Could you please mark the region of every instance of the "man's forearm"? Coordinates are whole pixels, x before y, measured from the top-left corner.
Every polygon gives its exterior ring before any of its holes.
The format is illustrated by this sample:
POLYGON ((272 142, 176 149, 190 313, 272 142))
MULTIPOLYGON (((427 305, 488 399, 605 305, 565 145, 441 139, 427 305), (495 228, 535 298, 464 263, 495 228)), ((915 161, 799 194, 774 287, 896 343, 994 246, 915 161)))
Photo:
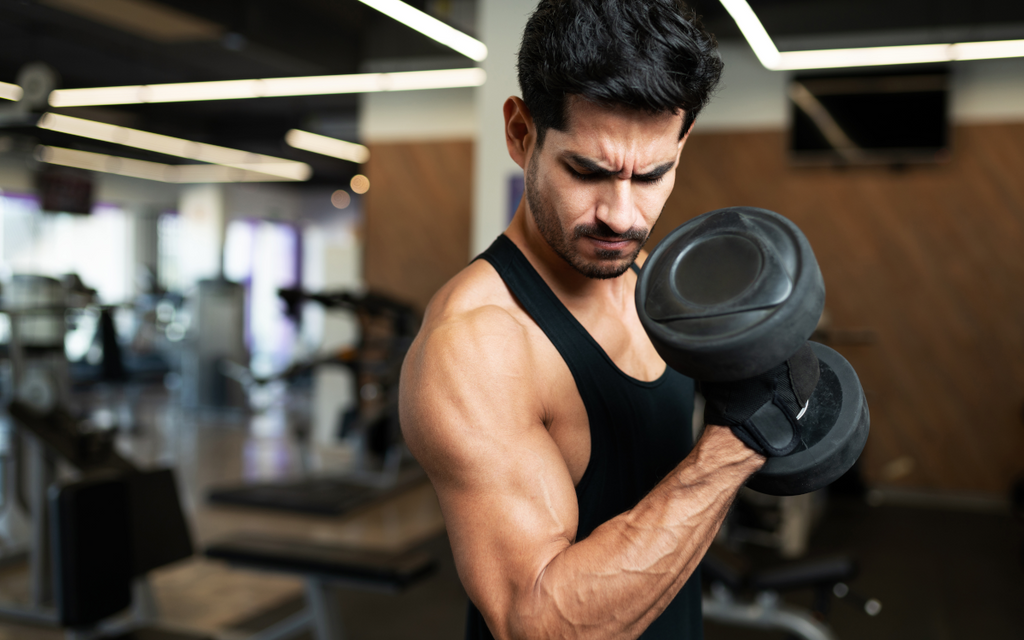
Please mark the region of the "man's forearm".
POLYGON ((763 464, 763 459, 748 449, 725 428, 709 427, 691 454, 633 509, 601 525, 585 540, 568 546, 543 569, 531 594, 525 594, 513 614, 509 630, 513 637, 563 637, 616 638, 637 637, 668 605, 698 565, 721 524, 741 484, 763 464))

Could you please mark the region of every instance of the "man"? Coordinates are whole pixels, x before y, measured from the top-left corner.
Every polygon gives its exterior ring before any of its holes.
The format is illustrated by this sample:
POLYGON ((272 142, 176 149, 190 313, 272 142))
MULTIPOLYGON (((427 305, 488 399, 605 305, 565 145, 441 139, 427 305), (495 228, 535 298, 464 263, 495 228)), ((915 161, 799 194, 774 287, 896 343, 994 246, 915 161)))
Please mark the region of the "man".
POLYGON ((484 255, 446 284, 429 304, 421 332, 405 361, 401 390, 401 419, 407 443, 429 474, 439 497, 461 580, 471 600, 467 632, 468 638, 700 638, 700 584, 694 573, 741 484, 765 462, 724 427, 709 426, 695 446, 690 433, 694 382, 665 367, 640 325, 634 304, 635 262, 643 263, 642 247, 672 190, 679 159, 692 124, 721 74, 713 40, 674 0, 542 0, 526 27, 518 64, 523 99, 512 97, 503 105, 508 152, 525 171, 525 196, 507 230, 484 255))

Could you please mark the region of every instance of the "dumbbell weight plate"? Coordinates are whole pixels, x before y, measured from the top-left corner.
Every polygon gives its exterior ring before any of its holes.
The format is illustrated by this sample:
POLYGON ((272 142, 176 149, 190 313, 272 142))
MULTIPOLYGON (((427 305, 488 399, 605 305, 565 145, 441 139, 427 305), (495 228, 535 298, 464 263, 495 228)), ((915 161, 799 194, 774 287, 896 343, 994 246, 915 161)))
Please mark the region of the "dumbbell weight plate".
POLYGON ((636 290, 636 305, 640 320, 662 358, 676 370, 701 381, 729 381, 753 377, 787 359, 805 342, 816 326, 824 306, 824 283, 810 244, 794 223, 774 212, 750 207, 734 207, 706 213, 676 228, 652 252, 641 271, 636 290))
POLYGON ((794 452, 786 456, 769 458, 761 470, 748 480, 747 487, 759 492, 779 496, 805 494, 827 486, 851 468, 865 446, 869 431, 869 410, 860 382, 852 366, 838 353, 826 346, 811 342, 811 346, 819 361, 821 375, 809 402, 807 411, 801 419, 803 441, 794 452))

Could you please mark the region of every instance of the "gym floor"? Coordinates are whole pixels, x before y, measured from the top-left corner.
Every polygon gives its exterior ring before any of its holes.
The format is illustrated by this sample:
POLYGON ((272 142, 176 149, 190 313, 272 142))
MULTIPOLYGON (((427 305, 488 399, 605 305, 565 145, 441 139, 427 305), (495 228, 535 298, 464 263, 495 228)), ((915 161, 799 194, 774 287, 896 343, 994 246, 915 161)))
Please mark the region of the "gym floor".
MULTIPOLYGON (((849 553, 857 559, 862 571, 850 586, 862 595, 879 599, 884 606, 881 615, 871 618, 841 601, 834 601, 828 621, 839 638, 881 640, 983 638, 991 640, 1024 638, 1024 524, 998 511, 955 510, 894 505, 868 506, 862 499, 833 499, 811 538, 809 557, 849 553)), ((142 465, 175 464, 185 489, 184 503, 198 532, 210 528, 204 520, 203 497, 207 486, 252 475, 253 465, 271 468, 274 475, 293 476, 301 470, 299 451, 286 429, 268 428, 267 417, 223 420, 188 417, 170 406, 162 390, 150 389, 134 395, 138 428, 122 438, 122 449, 142 465)), ((151 578, 162 619, 171 625, 210 632, 225 638, 241 638, 297 610, 303 603, 301 581, 290 576, 242 571, 199 557, 156 571, 151 578)), ((439 570, 430 578, 397 595, 337 589, 337 600, 349 637, 355 640, 461 639, 466 602, 446 540, 442 534, 425 545, 440 558, 439 570)), ((0 568, 0 604, 27 600, 27 573, 23 564, 12 563, 0 568)), ((63 637, 61 630, 0 621, 0 640, 56 640, 63 637)), ((782 639, 785 635, 707 623, 707 640, 782 639)), ((780 563, 774 551, 752 548, 744 550, 758 566, 780 563)), ((92 404, 115 403, 124 397, 118 390, 99 390, 92 404)), ((812 594, 797 592, 783 596, 788 603, 809 607, 812 594)))

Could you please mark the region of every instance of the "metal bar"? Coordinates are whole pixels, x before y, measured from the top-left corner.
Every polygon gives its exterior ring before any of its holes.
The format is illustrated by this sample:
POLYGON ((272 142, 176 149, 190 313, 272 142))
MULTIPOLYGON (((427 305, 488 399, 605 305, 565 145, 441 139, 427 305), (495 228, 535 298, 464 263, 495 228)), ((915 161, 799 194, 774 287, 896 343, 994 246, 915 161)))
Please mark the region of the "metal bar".
POLYGON ((326 582, 318 578, 310 576, 306 578, 306 589, 308 605, 312 613, 314 634, 315 640, 344 640, 344 633, 339 611, 335 603, 331 603, 330 590, 326 582))
POLYGON ((20 622, 27 622, 55 627, 58 623, 58 618, 55 610, 48 608, 33 609, 21 606, 8 604, 0 605, 0 618, 20 622))
POLYGON ((49 484, 53 477, 52 467, 43 444, 35 436, 25 433, 26 451, 28 458, 30 479, 29 494, 31 521, 30 564, 31 604, 35 609, 51 604, 53 599, 52 586, 49 520, 46 495, 49 484))
POLYGON ((143 625, 154 623, 159 619, 159 611, 155 596, 150 582, 147 575, 138 576, 133 582, 132 587, 132 616, 136 624, 143 625))
POLYGON ((313 625, 313 615, 311 609, 308 607, 284 619, 257 633, 247 637, 246 640, 288 640, 301 634, 310 629, 313 625))
POLYGON ((785 630, 804 640, 839 640, 832 630, 811 616, 809 612, 778 604, 777 597, 773 598, 759 597, 758 602, 752 603, 739 603, 730 598, 717 595, 703 598, 703 618, 726 624, 752 628, 779 630, 785 630))

